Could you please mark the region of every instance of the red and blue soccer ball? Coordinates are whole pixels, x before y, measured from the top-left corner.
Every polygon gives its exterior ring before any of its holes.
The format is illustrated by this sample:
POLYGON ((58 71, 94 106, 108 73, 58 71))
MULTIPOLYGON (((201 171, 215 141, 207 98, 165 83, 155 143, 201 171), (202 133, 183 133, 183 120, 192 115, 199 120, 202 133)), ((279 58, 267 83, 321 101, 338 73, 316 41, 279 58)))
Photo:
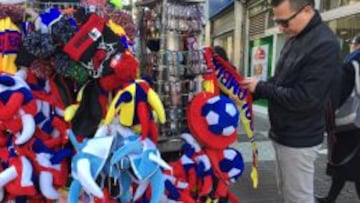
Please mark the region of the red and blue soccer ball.
POLYGON ((225 176, 227 180, 228 180, 233 183, 241 176, 244 170, 244 161, 242 156, 240 152, 235 149, 231 148, 225 148, 223 152, 223 157, 220 161, 219 163, 219 167, 224 178, 225 176))
POLYGON ((208 125, 208 129, 213 133, 219 135, 225 136, 229 136, 233 134, 236 130, 238 126, 239 120, 239 112, 235 103, 230 99, 224 96, 216 96, 206 101, 206 102, 202 108, 201 114, 205 119, 208 125))

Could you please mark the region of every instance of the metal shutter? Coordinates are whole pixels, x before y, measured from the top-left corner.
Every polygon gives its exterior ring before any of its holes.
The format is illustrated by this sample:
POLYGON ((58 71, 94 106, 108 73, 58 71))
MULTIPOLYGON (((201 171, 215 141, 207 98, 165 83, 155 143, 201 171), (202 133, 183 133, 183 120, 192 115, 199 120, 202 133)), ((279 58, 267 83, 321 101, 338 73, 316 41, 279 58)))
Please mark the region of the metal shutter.
POLYGON ((260 34, 264 34, 265 33, 266 25, 266 12, 263 12, 255 16, 251 17, 250 16, 249 23, 249 37, 252 38, 252 37, 260 34))

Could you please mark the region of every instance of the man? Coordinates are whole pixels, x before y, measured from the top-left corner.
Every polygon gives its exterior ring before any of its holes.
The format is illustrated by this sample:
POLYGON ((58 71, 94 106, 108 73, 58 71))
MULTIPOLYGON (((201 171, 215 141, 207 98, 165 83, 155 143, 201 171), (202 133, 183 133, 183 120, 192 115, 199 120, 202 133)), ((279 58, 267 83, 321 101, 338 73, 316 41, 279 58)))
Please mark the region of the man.
POLYGON ((314 199, 313 189, 314 171, 314 164, 317 154, 317 149, 322 142, 325 128, 325 107, 329 96, 330 84, 335 77, 336 69, 340 67, 340 63, 338 59, 339 47, 336 36, 332 32, 323 22, 319 14, 314 8, 314 0, 271 0, 274 14, 274 20, 279 26, 280 30, 286 34, 288 39, 283 48, 277 63, 274 77, 266 81, 259 81, 254 77, 247 78, 241 83, 244 87, 254 94, 254 98, 264 98, 269 100, 269 114, 271 126, 269 135, 273 142, 276 155, 276 162, 279 188, 284 202, 313 203, 314 199))

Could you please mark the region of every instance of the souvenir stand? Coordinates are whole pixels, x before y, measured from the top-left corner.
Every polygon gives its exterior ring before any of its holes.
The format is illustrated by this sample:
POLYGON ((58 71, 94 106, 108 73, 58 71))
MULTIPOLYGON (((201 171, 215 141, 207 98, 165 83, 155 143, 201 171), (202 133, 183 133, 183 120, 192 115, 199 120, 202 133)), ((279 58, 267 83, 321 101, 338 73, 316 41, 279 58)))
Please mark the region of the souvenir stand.
POLYGON ((237 197, 229 190, 230 184, 235 182, 244 172, 244 162, 240 152, 229 146, 236 141, 240 114, 236 103, 229 98, 219 95, 214 69, 227 68, 229 77, 238 77, 231 65, 201 47, 204 24, 204 1, 186 0, 146 0, 138 3, 139 15, 139 43, 135 43, 136 29, 130 14, 122 9, 122 0, 40 1, 22 0, 20 5, 13 5, 16 0, 0 0, 0 183, 0 202, 109 202, 157 203, 162 202, 239 202, 237 197), (174 151, 180 156, 171 156, 168 161, 163 155, 174 151), (137 59, 134 54, 134 43, 140 45, 137 59), (24 13, 30 15, 30 19, 24 18, 24 13))
POLYGON ((159 142, 161 151, 177 151, 181 145, 178 138, 181 133, 185 131, 187 127, 186 114, 186 107, 195 94, 201 91, 202 74, 206 69, 201 46, 205 23, 204 8, 204 0, 183 0, 179 1, 165 0, 146 0, 138 2, 140 39, 140 45, 139 58, 142 72, 151 77, 154 82, 155 88, 160 96, 165 108, 167 120, 166 124, 161 126, 159 130, 160 137, 159 142))

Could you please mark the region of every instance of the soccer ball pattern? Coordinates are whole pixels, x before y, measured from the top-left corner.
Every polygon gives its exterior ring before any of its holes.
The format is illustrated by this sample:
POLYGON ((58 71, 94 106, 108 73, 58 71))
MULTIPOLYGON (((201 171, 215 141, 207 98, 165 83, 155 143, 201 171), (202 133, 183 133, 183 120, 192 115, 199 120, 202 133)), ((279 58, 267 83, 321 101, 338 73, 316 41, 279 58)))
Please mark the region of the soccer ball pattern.
POLYGON ((225 173, 225 177, 228 177, 228 180, 232 181, 230 182, 235 182, 242 174, 244 170, 244 163, 243 158, 240 152, 232 148, 227 148, 223 151, 223 155, 224 157, 219 163, 221 172, 224 173, 225 173))
POLYGON ((239 112, 234 102, 230 99, 226 97, 222 96, 217 96, 208 100, 203 107, 201 113, 203 117, 205 117, 207 123, 209 127, 209 129, 212 133, 225 136, 229 136, 233 134, 238 126, 239 118, 239 112))

